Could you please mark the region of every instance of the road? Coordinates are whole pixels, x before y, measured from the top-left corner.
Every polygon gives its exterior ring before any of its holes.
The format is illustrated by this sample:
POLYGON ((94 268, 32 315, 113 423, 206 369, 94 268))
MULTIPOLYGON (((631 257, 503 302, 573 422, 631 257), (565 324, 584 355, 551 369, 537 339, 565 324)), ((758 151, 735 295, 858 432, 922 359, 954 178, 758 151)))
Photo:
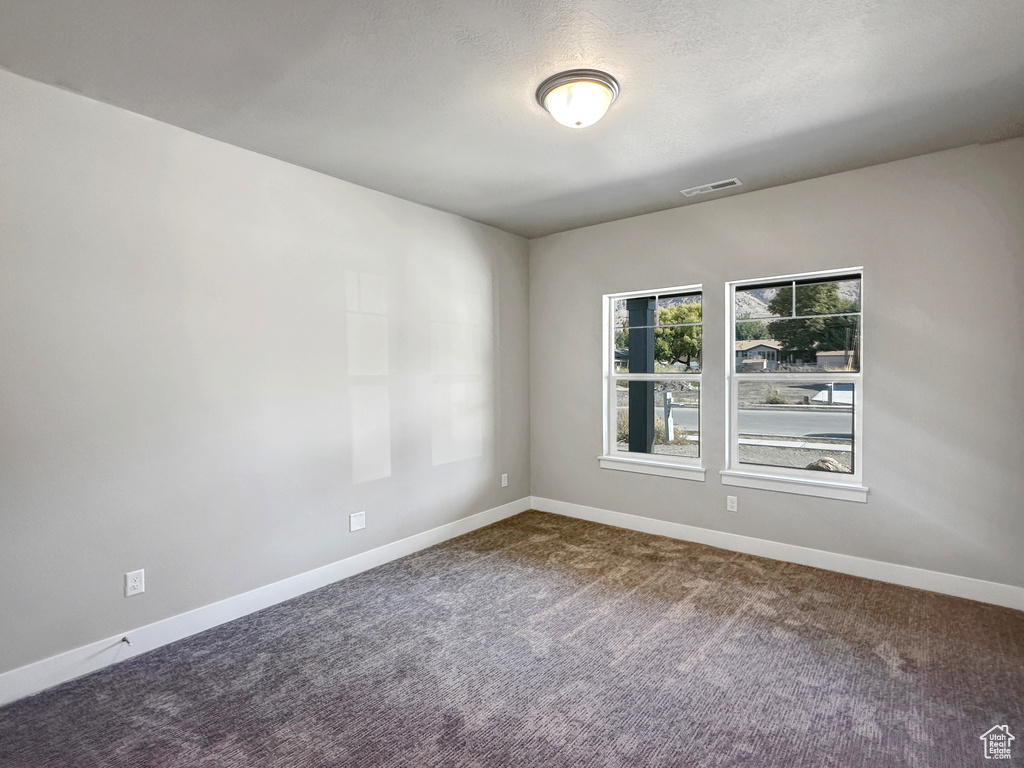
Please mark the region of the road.
MULTIPOLYGON (((745 409, 741 408, 739 412, 739 430, 741 434, 754 434, 788 436, 830 436, 839 437, 852 435, 852 411, 838 412, 818 410, 787 410, 745 409)), ((674 424, 678 429, 697 430, 697 407, 674 405, 672 408, 674 424)), ((658 418, 664 419, 664 409, 658 406, 655 411, 658 418)))

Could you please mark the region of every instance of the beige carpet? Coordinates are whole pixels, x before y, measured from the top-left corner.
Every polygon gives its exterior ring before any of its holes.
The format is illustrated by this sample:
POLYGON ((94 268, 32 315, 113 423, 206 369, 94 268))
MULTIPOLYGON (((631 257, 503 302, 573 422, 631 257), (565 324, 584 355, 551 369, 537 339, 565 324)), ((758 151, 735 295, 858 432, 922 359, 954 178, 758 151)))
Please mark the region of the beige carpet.
POLYGON ((997 724, 1018 737, 1009 765, 1024 764, 1024 613, 537 512, 528 512, 0 710, 0 766, 416 766, 693 766, 950 768, 989 765, 980 736, 997 724))

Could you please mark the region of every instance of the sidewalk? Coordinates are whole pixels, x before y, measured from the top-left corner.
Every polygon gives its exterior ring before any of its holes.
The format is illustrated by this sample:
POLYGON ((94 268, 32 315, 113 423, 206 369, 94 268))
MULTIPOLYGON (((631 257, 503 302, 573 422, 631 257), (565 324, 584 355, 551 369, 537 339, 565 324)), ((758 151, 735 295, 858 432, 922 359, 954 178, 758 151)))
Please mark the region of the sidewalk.
POLYGON ((751 438, 745 438, 741 436, 739 440, 740 445, 783 448, 796 448, 820 451, 849 452, 853 449, 849 443, 827 443, 813 442, 797 438, 790 440, 751 438))

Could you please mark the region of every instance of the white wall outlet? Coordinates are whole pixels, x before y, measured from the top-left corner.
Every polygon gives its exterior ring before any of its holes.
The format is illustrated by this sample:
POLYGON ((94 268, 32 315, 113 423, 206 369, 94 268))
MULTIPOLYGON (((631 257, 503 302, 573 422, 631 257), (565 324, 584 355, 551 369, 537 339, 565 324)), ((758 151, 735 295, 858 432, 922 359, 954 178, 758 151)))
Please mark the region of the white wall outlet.
POLYGON ((731 496, 727 496, 727 512, 738 512, 737 496, 731 496))
POLYGON ((504 472, 501 476, 501 487, 504 487, 503 488, 508 486, 508 474, 504 472))
POLYGON ((366 514, 364 510, 359 512, 350 514, 350 531, 355 531, 364 529, 366 525, 366 514))
POLYGON ((145 592, 145 582, 144 569, 137 570, 125 573, 125 597, 128 597, 145 592))

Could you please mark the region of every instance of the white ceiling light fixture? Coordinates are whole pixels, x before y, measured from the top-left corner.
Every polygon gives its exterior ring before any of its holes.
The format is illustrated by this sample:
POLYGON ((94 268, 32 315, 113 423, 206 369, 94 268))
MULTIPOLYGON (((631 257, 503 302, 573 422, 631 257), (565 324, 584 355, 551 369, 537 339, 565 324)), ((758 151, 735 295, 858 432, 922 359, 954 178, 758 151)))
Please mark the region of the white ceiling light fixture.
POLYGON ((536 95, 537 101, 562 125, 573 128, 580 128, 592 125, 602 118, 619 93, 619 85, 615 78, 605 72, 589 69, 576 69, 559 73, 548 78, 539 86, 536 95))

